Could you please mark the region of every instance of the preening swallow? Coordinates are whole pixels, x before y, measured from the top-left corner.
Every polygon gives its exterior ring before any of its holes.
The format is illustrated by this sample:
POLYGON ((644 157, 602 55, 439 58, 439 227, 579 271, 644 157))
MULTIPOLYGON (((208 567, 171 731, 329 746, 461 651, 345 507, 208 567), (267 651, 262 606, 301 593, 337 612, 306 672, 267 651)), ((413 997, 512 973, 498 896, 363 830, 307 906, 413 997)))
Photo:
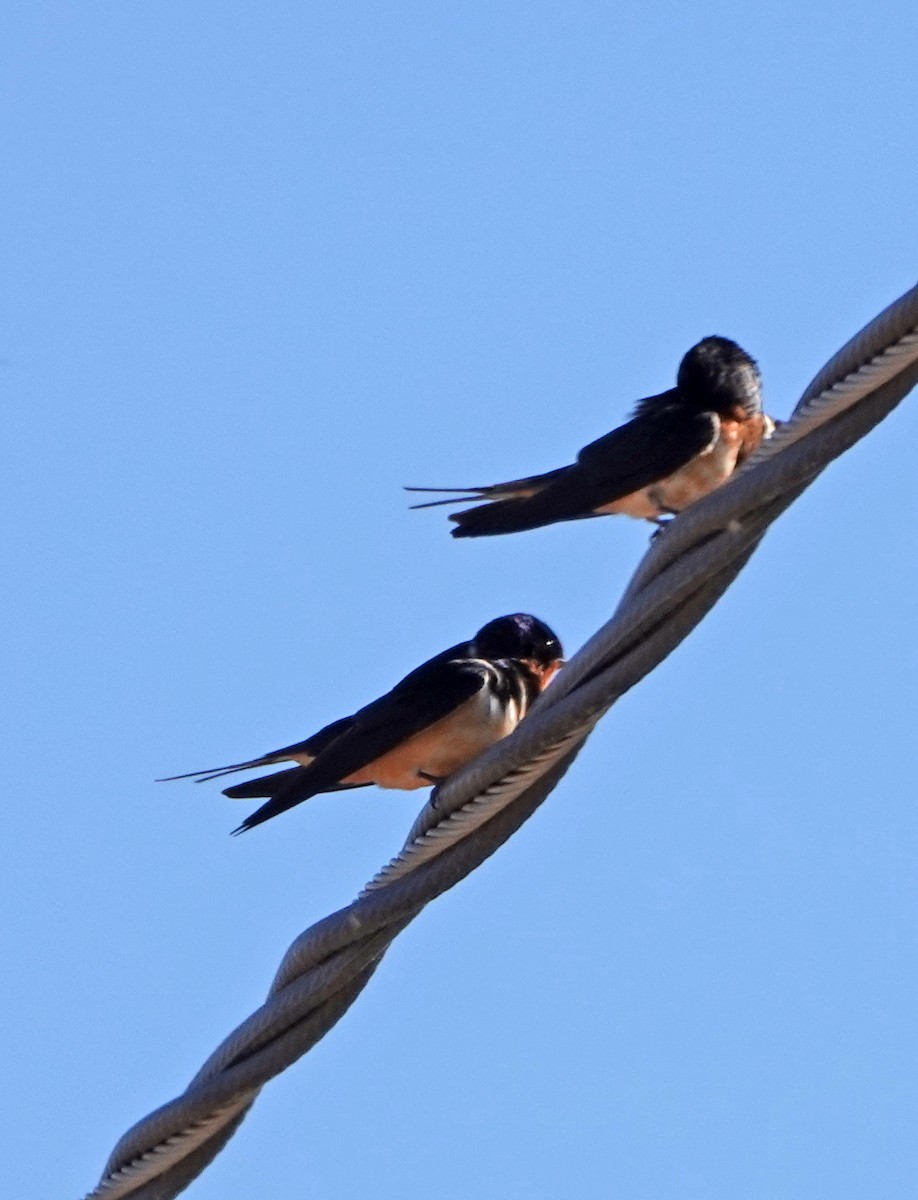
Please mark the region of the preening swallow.
POLYGON ((468 642, 452 646, 412 671, 387 693, 350 716, 335 721, 307 739, 244 762, 169 778, 195 778, 199 783, 238 771, 292 761, 299 764, 225 789, 224 794, 232 798, 269 797, 268 801, 247 818, 233 833, 245 831, 319 793, 368 786, 409 790, 439 783, 486 748, 511 733, 563 662, 561 642, 548 626, 533 616, 519 613, 491 620, 468 642))
POLYGON ((452 515, 454 537, 477 537, 521 531, 561 521, 618 513, 656 522, 683 509, 722 484, 776 426, 762 410, 760 374, 756 362, 731 339, 711 335, 693 346, 681 360, 675 389, 637 401, 630 421, 583 448, 572 465, 537 475, 483 487, 457 488, 407 488, 411 491, 463 492, 467 494, 414 506, 420 508, 474 501, 488 502, 452 515))

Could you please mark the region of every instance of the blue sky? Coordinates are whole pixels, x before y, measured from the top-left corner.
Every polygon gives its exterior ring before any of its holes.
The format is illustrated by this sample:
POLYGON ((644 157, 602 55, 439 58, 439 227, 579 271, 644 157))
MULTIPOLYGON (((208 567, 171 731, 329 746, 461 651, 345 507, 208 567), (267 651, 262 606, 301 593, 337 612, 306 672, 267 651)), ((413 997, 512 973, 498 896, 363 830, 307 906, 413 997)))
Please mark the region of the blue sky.
MULTIPOLYGON (((5 430, 5 726, 10 751, 3 855, 6 1185, 10 1195, 78 1196, 90 1188, 123 1128, 182 1089, 218 1040, 259 1002, 291 937, 350 898, 400 844, 422 795, 369 792, 318 799, 238 840, 226 836, 247 810, 209 786, 153 784, 156 776, 244 757, 297 738, 372 698, 417 663, 503 611, 535 611, 574 649, 610 612, 647 544, 647 527, 612 518, 479 542, 452 542, 442 513, 408 513, 402 483, 476 483, 553 467, 622 419, 635 398, 670 386, 681 353, 706 333, 733 336, 761 361, 770 411, 784 417, 815 370, 860 326, 915 281, 914 5, 542 4, 8 3, 0 17, 3 153, 0 372, 5 430)), ((912 1196, 916 1171, 916 902, 915 396, 794 505, 702 628, 608 716, 551 800, 494 860, 428 910, 397 943, 355 1008, 307 1058, 267 1088, 240 1133, 188 1196, 442 1197, 692 1200, 912 1196)))

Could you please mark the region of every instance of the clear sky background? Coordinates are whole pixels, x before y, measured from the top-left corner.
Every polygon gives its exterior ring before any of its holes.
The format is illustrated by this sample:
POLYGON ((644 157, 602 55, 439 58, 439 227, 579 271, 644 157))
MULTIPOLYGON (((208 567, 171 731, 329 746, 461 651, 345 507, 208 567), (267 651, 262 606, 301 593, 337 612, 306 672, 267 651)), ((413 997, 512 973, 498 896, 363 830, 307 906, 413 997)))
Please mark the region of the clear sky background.
MULTIPOLYGON (((822 362, 916 278, 915 4, 362 3, 346 4, 6 0, 2 10, 2 313, 5 811, 3 846, 3 1195, 79 1198, 127 1125, 180 1091, 216 1043, 261 1000, 284 948, 303 927, 348 901, 399 845, 424 795, 372 792, 320 798, 237 840, 227 835, 251 806, 223 799, 217 785, 154 784, 156 776, 233 760, 297 739, 381 693, 418 662, 504 611, 530 610, 552 623, 572 651, 607 617, 646 547, 649 527, 611 518, 485 541, 452 542, 443 512, 409 513, 401 484, 475 483, 554 467, 623 419, 635 398, 670 387, 680 355, 704 334, 730 335, 760 359, 770 411, 784 417, 822 362)), ((267 1088, 235 1140, 188 1194, 198 1200, 259 1197, 730 1200, 913 1197, 918 1176, 915 651, 918 397, 912 397, 783 516, 736 585, 686 644, 609 714, 553 797, 498 856, 431 908, 400 938, 354 1009, 311 1054, 267 1088)))

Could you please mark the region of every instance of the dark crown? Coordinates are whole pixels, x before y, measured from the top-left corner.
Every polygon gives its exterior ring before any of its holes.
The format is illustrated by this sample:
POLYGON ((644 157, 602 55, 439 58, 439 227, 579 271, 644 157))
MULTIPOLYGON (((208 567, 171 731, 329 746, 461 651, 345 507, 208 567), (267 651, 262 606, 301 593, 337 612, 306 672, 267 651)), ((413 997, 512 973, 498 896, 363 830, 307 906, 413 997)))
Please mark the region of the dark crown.
POLYGON ((563 657, 563 650, 559 638, 546 624, 530 614, 518 613, 497 618, 489 622, 479 630, 474 639, 476 653, 484 659, 528 659, 547 666, 563 657))
POLYGON ((676 386, 684 398, 704 410, 727 412, 739 404, 751 415, 762 410, 761 379, 757 364, 738 344, 727 338, 712 335, 701 340, 686 353, 679 367, 676 386))

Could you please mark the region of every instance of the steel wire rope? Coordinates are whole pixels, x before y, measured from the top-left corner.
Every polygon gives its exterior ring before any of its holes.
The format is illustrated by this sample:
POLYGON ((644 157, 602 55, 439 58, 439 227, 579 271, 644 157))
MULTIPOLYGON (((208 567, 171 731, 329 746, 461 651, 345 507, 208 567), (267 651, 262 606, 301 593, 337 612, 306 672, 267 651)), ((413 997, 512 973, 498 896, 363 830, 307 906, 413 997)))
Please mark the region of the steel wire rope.
POLYGON ((182 1094, 136 1124, 117 1142, 98 1185, 85 1200, 172 1200, 201 1172, 234 1134, 264 1083, 298 1059, 336 1023, 365 986, 392 940, 435 898, 489 857, 537 809, 564 774, 598 720, 616 700, 664 659, 710 610, 754 552, 770 525, 830 463, 883 419, 918 382, 918 286, 893 303, 834 355, 805 390, 792 416, 729 483, 684 512, 652 543, 609 622, 589 639, 514 734, 473 761, 438 788, 417 819, 401 852, 374 877, 351 905, 323 919, 301 934, 286 952, 264 1004, 220 1044, 182 1094))

